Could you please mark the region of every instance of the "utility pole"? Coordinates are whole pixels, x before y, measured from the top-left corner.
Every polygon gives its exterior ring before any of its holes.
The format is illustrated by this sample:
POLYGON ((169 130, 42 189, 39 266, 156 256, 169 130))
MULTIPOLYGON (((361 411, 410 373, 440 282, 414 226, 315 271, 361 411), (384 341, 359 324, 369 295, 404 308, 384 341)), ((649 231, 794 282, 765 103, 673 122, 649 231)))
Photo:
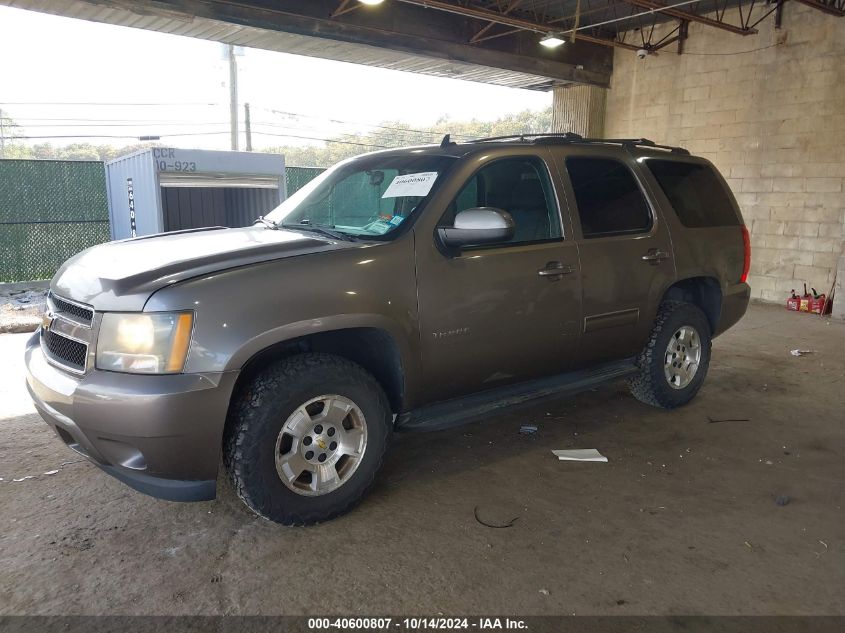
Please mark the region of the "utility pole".
POLYGON ((239 150, 238 116, 238 92, 237 63, 235 53, 235 46, 229 43, 228 48, 229 76, 230 100, 230 124, 231 150, 239 150))
POLYGON ((246 151, 250 152, 253 150, 252 145, 251 117, 250 114, 250 106, 249 102, 244 104, 245 120, 245 129, 246 147, 246 151))

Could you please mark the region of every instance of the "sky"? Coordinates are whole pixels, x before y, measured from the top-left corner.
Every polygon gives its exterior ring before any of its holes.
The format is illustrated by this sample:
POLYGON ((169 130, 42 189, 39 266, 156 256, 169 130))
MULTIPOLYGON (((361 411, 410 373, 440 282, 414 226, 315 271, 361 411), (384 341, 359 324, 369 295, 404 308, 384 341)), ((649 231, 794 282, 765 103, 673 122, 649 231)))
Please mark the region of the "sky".
MULTIPOLYGON (((34 138, 29 143, 51 142, 55 145, 83 142, 120 146, 137 143, 137 135, 160 135, 169 146, 227 149, 229 108, 228 69, 220 43, 0 7, 0 108, 30 136, 93 135, 131 135, 131 138, 34 138)), ((429 125, 445 114, 454 119, 493 119, 526 109, 539 110, 551 104, 551 94, 409 73, 255 49, 244 49, 239 62, 239 103, 250 103, 254 127, 281 134, 330 138, 343 133, 373 130, 366 125, 388 120, 402 120, 414 126, 429 125)), ((254 147, 313 142, 300 139, 254 135, 254 147)))

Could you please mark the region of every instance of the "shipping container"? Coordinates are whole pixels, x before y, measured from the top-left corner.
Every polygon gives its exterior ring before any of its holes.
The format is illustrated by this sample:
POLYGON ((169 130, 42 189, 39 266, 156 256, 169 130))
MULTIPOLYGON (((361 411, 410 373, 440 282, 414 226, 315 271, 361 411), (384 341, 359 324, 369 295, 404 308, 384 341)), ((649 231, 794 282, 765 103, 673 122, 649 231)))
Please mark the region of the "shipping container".
POLYGON ((286 196, 284 159, 283 155, 245 152, 178 149, 174 148, 150 148, 106 162, 106 173, 111 239, 122 239, 171 231, 212 226, 240 227, 252 224, 256 218, 275 208, 286 196))

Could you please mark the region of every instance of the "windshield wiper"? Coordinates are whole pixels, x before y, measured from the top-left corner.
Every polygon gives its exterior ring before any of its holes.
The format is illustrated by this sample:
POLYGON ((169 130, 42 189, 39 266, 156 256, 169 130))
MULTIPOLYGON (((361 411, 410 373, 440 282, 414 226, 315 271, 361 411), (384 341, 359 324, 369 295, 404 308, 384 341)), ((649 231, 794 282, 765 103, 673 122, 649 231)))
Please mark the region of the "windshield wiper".
POLYGON ((280 226, 286 228, 297 229, 320 234, 324 236, 343 241, 358 241, 357 237, 350 234, 339 231, 331 230, 331 228, 324 225, 317 225, 309 223, 285 223, 280 226))
POLYGON ((279 224, 262 216, 260 216, 255 220, 254 224, 261 223, 266 227, 272 229, 277 230, 281 227, 279 224))

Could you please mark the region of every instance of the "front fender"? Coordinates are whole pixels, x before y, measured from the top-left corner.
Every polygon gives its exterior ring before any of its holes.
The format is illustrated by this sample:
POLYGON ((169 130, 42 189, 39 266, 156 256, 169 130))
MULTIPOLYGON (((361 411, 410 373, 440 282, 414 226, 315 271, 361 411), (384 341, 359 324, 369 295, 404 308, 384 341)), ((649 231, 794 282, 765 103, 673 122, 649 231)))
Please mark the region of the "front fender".
POLYGON ((413 350, 399 324, 380 314, 341 314, 320 317, 283 325, 262 333, 248 340, 232 355, 226 368, 230 370, 239 370, 252 358, 262 351, 276 345, 311 335, 355 328, 369 328, 383 331, 390 335, 397 347, 404 367, 412 364, 413 350))
POLYGON ((185 369, 189 373, 239 370, 255 355, 272 346, 309 335, 353 328, 373 328, 387 333, 397 346, 409 389, 413 389, 419 375, 418 324, 413 243, 401 238, 395 242, 313 254, 229 270, 175 284, 156 292, 145 305, 145 311, 159 311, 193 309, 195 313, 194 330, 185 369))

